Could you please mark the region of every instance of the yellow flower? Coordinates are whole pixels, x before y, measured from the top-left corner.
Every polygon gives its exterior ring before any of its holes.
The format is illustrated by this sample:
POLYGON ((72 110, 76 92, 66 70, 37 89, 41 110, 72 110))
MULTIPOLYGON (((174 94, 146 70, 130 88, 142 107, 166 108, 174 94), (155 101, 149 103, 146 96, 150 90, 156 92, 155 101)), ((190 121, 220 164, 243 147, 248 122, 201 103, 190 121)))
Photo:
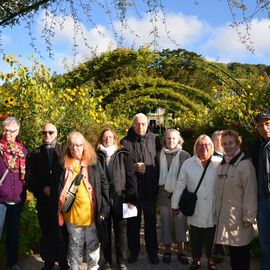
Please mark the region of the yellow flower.
POLYGON ((10 98, 6 98, 4 101, 4 105, 9 106, 15 105, 14 104, 15 102, 15 98, 13 97, 8 97, 10 98))

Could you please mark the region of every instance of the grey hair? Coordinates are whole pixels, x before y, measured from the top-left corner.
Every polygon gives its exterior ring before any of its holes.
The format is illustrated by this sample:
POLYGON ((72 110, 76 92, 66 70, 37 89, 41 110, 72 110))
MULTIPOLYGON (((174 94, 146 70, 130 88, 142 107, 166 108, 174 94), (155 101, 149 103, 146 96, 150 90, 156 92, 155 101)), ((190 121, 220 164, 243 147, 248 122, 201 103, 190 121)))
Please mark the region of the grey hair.
POLYGON ((145 118, 147 121, 147 116, 146 115, 142 113, 140 113, 136 114, 133 118, 132 123, 133 123, 139 118, 145 118))
POLYGON ((199 142, 203 139, 205 139, 209 142, 207 143, 210 143, 211 147, 212 150, 210 151, 212 152, 211 155, 213 155, 214 151, 214 147, 213 143, 211 139, 208 135, 204 134, 203 134, 199 136, 196 140, 194 144, 193 153, 197 155, 198 154, 197 151, 197 146, 199 142))
POLYGON ((223 131, 224 130, 217 130, 213 133, 212 138, 212 140, 214 140, 216 136, 221 135, 222 135, 223 131))
POLYGON ((181 147, 184 142, 184 140, 181 136, 180 132, 176 129, 167 129, 164 134, 164 136, 162 142, 165 147, 166 145, 166 138, 167 134, 168 134, 172 132, 176 133, 179 139, 178 143, 181 147))
POLYGON ((2 123, 3 128, 4 127, 12 123, 13 122, 15 122, 19 130, 20 128, 20 122, 14 117, 10 117, 6 118, 2 123))

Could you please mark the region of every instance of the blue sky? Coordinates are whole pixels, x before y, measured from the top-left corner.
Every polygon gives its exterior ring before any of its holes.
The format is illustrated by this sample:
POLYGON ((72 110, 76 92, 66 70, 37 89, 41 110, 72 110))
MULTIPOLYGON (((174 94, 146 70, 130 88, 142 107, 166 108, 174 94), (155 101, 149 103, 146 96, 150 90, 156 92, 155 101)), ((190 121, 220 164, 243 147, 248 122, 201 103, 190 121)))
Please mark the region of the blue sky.
MULTIPOLYGON (((250 36, 255 53, 251 53, 240 41, 236 31, 230 25, 233 19, 226 0, 197 0, 198 4, 191 0, 162 0, 166 10, 166 31, 162 20, 163 14, 159 13, 157 24, 159 35, 157 50, 183 48, 197 53, 210 60, 225 63, 234 62, 269 65, 270 55, 269 45, 270 41, 270 21, 267 12, 260 12, 251 21, 250 36), (174 41, 168 40, 167 30, 174 41)), ((41 38, 45 15, 42 10, 36 16, 30 32, 36 37, 35 45, 41 53, 42 59, 38 54, 33 55, 51 69, 59 73, 63 73, 65 63, 69 68, 75 63, 79 63, 92 56, 91 50, 86 46, 83 38, 79 34, 77 38, 77 54, 75 59, 72 50, 74 21, 68 14, 65 16, 58 14, 63 23, 55 26, 55 35, 52 40, 53 46, 54 58, 50 59, 46 50, 45 41, 41 38)), ((133 7, 128 11, 128 29, 121 30, 121 24, 112 13, 112 20, 116 33, 123 36, 124 40, 121 46, 138 48, 142 46, 149 46, 152 40, 151 33, 152 29, 149 21, 150 15, 144 12, 145 8, 140 0, 136 0, 139 16, 133 7)), ((89 45, 99 54, 107 50, 111 50, 119 46, 107 16, 102 9, 95 5, 92 9, 91 14, 96 24, 96 29, 87 21, 84 15, 79 15, 82 20, 79 24, 84 37, 89 45)), ((18 26, 4 28, 2 32, 2 41, 4 53, 9 54, 22 55, 23 61, 28 62, 27 58, 34 53, 33 48, 29 45, 30 41, 24 21, 18 26)), ((246 0, 248 14, 254 7, 254 0, 246 0)), ((5 70, 6 66, 0 62, 0 70, 5 70)), ((240 26, 239 31, 244 33, 244 26, 240 26)), ((240 11, 235 10, 236 15, 242 15, 240 11)), ((50 22, 51 17, 55 19, 52 14, 46 22, 50 22)))

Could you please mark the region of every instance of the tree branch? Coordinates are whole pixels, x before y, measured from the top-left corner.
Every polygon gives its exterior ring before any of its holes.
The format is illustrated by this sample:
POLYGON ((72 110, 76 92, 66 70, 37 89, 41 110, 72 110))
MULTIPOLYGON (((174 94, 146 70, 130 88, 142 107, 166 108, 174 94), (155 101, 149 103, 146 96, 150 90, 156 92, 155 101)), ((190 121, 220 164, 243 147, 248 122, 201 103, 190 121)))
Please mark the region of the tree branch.
POLYGON ((17 12, 11 13, 11 15, 4 19, 0 22, 0 26, 6 25, 9 24, 10 21, 14 19, 18 16, 22 16, 25 13, 27 13, 35 9, 37 9, 41 6, 46 4, 51 1, 54 1, 52 0, 41 0, 43 1, 39 1, 29 6, 27 6, 18 10, 17 12))

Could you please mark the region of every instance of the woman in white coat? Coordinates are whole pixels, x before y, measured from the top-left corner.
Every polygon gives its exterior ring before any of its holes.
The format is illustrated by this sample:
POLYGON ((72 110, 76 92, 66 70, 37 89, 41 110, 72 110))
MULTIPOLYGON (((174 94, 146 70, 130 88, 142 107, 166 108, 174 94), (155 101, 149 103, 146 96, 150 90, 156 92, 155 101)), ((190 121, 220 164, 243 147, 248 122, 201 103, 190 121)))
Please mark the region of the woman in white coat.
POLYGON ((195 210, 193 216, 189 216, 187 221, 190 226, 190 232, 192 251, 192 256, 193 260, 189 269, 194 270, 199 269, 201 264, 200 260, 202 253, 202 248, 204 243, 208 260, 208 269, 213 270, 217 269, 214 261, 212 257, 212 249, 215 232, 215 228, 216 222, 214 214, 215 207, 214 202, 214 187, 217 168, 220 162, 211 159, 214 151, 214 146, 209 136, 203 134, 198 137, 194 146, 194 155, 183 163, 177 182, 176 189, 173 193, 171 206, 174 212, 178 211, 178 203, 183 191, 187 187, 188 191, 194 192, 197 186, 205 167, 208 165, 200 187, 197 192, 197 200, 195 210))

